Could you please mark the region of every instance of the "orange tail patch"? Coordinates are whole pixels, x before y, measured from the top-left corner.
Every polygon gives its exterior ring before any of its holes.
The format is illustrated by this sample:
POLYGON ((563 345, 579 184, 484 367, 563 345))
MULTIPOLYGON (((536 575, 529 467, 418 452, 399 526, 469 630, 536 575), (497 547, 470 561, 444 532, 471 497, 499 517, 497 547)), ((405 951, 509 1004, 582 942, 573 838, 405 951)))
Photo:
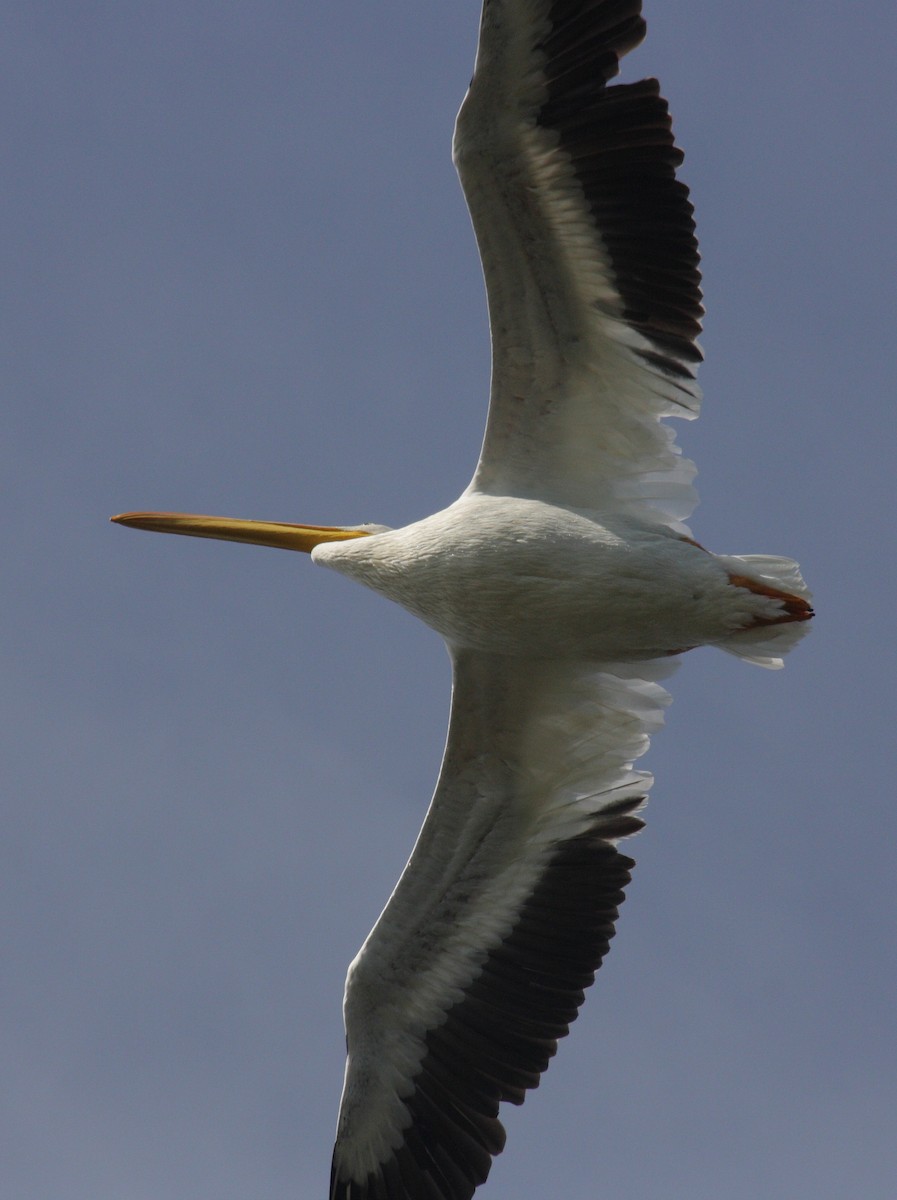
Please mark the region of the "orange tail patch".
POLYGON ((812 619, 814 611, 808 601, 803 598, 780 590, 743 575, 729 573, 729 581, 734 586, 743 588, 755 594, 779 601, 785 610, 779 617, 756 617, 746 629, 812 619))

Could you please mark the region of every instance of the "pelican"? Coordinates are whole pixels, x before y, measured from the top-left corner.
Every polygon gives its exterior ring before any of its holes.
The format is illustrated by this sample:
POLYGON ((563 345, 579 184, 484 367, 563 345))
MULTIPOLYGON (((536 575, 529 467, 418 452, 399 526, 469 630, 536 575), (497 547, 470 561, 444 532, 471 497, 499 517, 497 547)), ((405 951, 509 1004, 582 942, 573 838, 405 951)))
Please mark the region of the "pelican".
POLYGON ((449 508, 402 528, 317 526, 153 512, 123 514, 112 519, 126 526, 297 550, 401 604, 444 637, 453 663, 453 689, 447 744, 433 799, 410 858, 387 905, 348 971, 344 1002, 348 1057, 332 1162, 330 1200, 469 1200, 505 1143, 499 1103, 521 1103, 568 1032, 609 944, 633 862, 617 845, 640 829, 650 775, 633 769, 670 698, 660 684, 684 651, 710 643, 758 665, 778 668, 814 613, 796 562, 772 556, 720 556, 703 549, 682 522, 694 506, 693 465, 680 455, 664 417, 696 417, 701 307, 697 247, 687 188, 674 176, 681 159, 657 80, 607 86, 646 31, 639 0, 484 0, 474 75, 456 122, 453 151, 481 254, 491 326, 493 379, 484 442, 471 484, 449 508))

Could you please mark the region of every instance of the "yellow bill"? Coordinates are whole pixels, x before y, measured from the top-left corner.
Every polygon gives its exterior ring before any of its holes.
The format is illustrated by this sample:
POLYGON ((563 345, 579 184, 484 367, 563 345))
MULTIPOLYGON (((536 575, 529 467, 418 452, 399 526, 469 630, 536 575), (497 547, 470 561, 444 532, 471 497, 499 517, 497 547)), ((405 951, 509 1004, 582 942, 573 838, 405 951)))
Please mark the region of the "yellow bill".
POLYGON ((240 519, 184 513, 146 512, 131 512, 112 516, 111 521, 126 526, 151 531, 231 541, 308 552, 321 543, 347 540, 368 535, 372 530, 355 527, 326 527, 240 519))

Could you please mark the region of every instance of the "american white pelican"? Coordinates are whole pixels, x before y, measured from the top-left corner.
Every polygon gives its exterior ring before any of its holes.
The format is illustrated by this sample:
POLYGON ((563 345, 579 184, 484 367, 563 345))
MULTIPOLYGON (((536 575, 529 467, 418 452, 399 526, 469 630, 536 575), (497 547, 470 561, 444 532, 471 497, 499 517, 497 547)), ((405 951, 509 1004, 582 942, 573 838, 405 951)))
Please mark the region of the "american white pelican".
POLYGON ((607 949, 632 863, 616 843, 639 829, 650 775, 631 769, 661 721, 668 694, 657 684, 678 653, 708 642, 764 666, 778 666, 813 614, 795 563, 778 557, 718 557, 693 542, 680 521, 693 508, 692 465, 678 454, 663 417, 697 415, 696 342, 701 314, 697 250, 687 189, 674 176, 681 157, 656 80, 608 87, 620 60, 646 33, 639 0, 485 0, 473 80, 457 121, 453 150, 479 244, 488 294, 493 353, 492 389, 484 445, 471 485, 451 507, 405 528, 307 526, 161 513, 126 514, 113 519, 140 528, 297 549, 401 603, 445 637, 454 669, 451 717, 441 774, 417 844, 388 904, 349 970, 344 1007, 349 1052, 332 1167, 331 1200, 462 1200, 471 1196, 504 1144, 499 1101, 523 1102, 569 1028, 607 949))

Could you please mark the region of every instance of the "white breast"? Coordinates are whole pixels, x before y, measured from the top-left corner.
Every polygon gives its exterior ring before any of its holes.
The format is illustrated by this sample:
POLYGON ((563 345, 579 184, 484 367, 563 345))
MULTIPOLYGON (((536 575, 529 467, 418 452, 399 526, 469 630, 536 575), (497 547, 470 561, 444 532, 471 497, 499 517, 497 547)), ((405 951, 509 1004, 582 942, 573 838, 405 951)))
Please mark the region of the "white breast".
POLYGON ((312 559, 352 577, 400 604, 444 636, 451 645, 514 655, 558 656, 615 661, 653 657, 725 638, 747 621, 750 605, 734 595, 725 570, 712 555, 683 540, 665 526, 563 508, 533 500, 470 493, 440 513, 404 528, 348 542, 320 545, 312 559))

